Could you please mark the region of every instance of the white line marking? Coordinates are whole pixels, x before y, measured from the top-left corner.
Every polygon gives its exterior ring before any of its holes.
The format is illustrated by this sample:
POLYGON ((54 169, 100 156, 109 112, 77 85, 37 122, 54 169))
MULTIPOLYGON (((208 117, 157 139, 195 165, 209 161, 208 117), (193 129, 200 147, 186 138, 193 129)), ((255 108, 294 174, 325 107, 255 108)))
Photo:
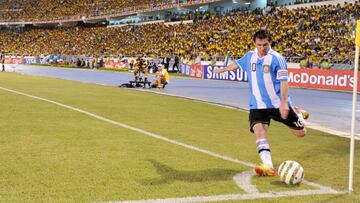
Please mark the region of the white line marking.
POLYGON ((233 179, 237 185, 241 188, 246 192, 250 194, 259 193, 258 189, 253 185, 251 183, 251 178, 257 174, 252 170, 249 171, 246 171, 241 173, 234 176, 233 179))
POLYGON ((203 202, 226 201, 231 200, 242 200, 257 199, 272 198, 276 198, 294 196, 302 196, 311 195, 318 194, 316 195, 325 194, 343 194, 347 192, 337 192, 335 193, 324 190, 300 190, 298 191, 290 191, 274 192, 264 193, 242 194, 231 194, 225 195, 203 196, 188 197, 180 198, 175 198, 157 199, 141 200, 119 201, 111 201, 105 203, 182 203, 203 202))
MULTIPOLYGON (((147 89, 134 89, 135 91, 150 92, 161 95, 171 96, 174 97, 197 101, 208 104, 225 108, 237 110, 244 112, 249 112, 249 110, 245 108, 243 108, 236 106, 229 105, 218 102, 213 102, 197 98, 195 98, 179 95, 168 93, 160 92, 155 90, 147 89)), ((330 129, 330 128, 306 121, 306 128, 309 128, 324 132, 335 135, 339 137, 348 138, 350 138, 350 134, 338 130, 330 129)), ((356 140, 360 140, 360 134, 357 134, 355 138, 356 140)))
MULTIPOLYGON (((329 133, 335 135, 339 137, 348 138, 350 138, 350 134, 345 132, 333 129, 331 129, 327 127, 322 126, 314 123, 308 122, 306 120, 306 127, 309 128, 324 132, 329 133)), ((360 134, 356 134, 355 136, 355 140, 360 140, 360 134)))
MULTIPOLYGON (((235 109, 240 111, 244 111, 248 112, 248 109, 236 106, 228 105, 224 104, 220 102, 212 102, 200 99, 168 93, 164 93, 152 90, 147 90, 135 89, 135 90, 148 92, 152 92, 157 94, 171 96, 181 98, 198 101, 209 104, 226 108, 235 109)), ((341 131, 332 129, 318 124, 306 122, 310 125, 305 126, 308 128, 314 129, 320 131, 335 135, 339 137, 350 138, 350 133, 345 133, 341 131)), ((203 80, 198 78, 181 77, 171 76, 173 77, 181 79, 190 80, 203 80)), ((102 70, 91 70, 87 69, 75 68, 75 69, 83 71, 95 71, 106 72, 108 71, 102 70)), ((320 91, 337 92, 343 92, 345 91, 326 90, 322 90, 320 91)), ((232 81, 212 80, 215 82, 234 82, 232 81)), ((356 134, 358 135, 355 135, 355 140, 360 140, 360 134, 356 134)), ((104 86, 109 86, 109 84, 97 83, 93 83, 104 86)), ((67 70, 70 68, 54 67, 52 68, 57 68, 67 70)), ((291 88, 306 89, 310 89, 312 88, 303 88, 293 87, 291 88)), ((122 74, 130 74, 132 73, 122 72, 122 74)), ((38 67, 42 68, 41 67, 41 66, 32 65, 38 67)), ((70 79, 66 79, 62 78, 64 80, 68 80, 70 79)), ((312 89, 314 90, 321 90, 319 89, 312 89)), ((43 76, 46 77, 50 77, 48 76, 43 76)), ((24 69, 20 69, 18 70, 22 70, 24 69)), ((84 83, 88 83, 90 82, 86 82, 84 83)), ((25 73, 20 73, 23 74, 25 73)), ((77 81, 80 82, 82 81, 77 81)))
POLYGON ((187 144, 173 140, 167 138, 154 133, 153 133, 125 124, 100 116, 86 111, 81 109, 80 109, 67 105, 57 102, 28 94, 17 91, 2 87, 0 87, 2 90, 10 92, 29 97, 50 103, 78 112, 82 113, 89 116, 121 127, 143 134, 171 143, 177 145, 190 149, 218 158, 229 161, 235 163, 241 164, 249 167, 253 167, 256 165, 255 164, 243 161, 229 157, 219 154, 203 149, 187 144))
MULTIPOLYGON (((158 203, 191 202, 206 202, 210 201, 231 200, 251 199, 264 198, 270 198, 290 196, 306 195, 319 194, 336 194, 341 193, 329 187, 326 187, 319 184, 308 182, 306 180, 306 183, 314 186, 320 188, 319 190, 307 190, 295 191, 279 192, 265 193, 243 194, 222 195, 202 197, 173 198, 165 199, 150 200, 128 201, 123 202, 135 203, 150 202, 158 203)), ((143 134, 177 145, 196 151, 221 159, 251 167, 255 167, 255 164, 243 161, 229 157, 206 150, 187 144, 172 140, 154 133, 153 133, 118 122, 77 108, 57 102, 36 96, 17 91, 2 87, 0 89, 9 92, 25 96, 57 105, 89 116, 124 128, 143 134)))
POLYGON ((256 174, 252 171, 245 171, 244 173, 238 174, 233 178, 239 187, 249 194, 232 194, 220 195, 204 196, 200 196, 177 198, 154 199, 142 200, 133 200, 119 201, 101 202, 104 203, 180 203, 203 202, 223 201, 234 200, 242 200, 255 199, 272 198, 276 198, 294 196, 319 195, 324 194, 344 194, 348 191, 337 191, 327 187, 314 183, 302 180, 304 181, 302 182, 314 187, 318 187, 321 189, 308 190, 286 191, 282 191, 278 192, 274 191, 265 193, 260 193, 255 186, 251 184, 251 178, 256 174))
POLYGON ((333 189, 329 187, 324 186, 317 183, 311 182, 304 180, 303 179, 302 184, 306 184, 314 187, 320 188, 321 190, 328 191, 330 193, 335 193, 333 194, 340 193, 347 193, 347 191, 338 191, 333 189))
POLYGON ((227 105, 221 103, 213 102, 208 101, 196 98, 195 98, 184 96, 168 93, 160 92, 155 90, 147 89, 139 89, 135 88, 137 89, 131 89, 135 91, 148 92, 153 93, 161 95, 170 96, 174 97, 179 98, 205 103, 210 105, 217 106, 225 108, 232 109, 244 112, 250 112, 246 109, 235 106, 227 105))

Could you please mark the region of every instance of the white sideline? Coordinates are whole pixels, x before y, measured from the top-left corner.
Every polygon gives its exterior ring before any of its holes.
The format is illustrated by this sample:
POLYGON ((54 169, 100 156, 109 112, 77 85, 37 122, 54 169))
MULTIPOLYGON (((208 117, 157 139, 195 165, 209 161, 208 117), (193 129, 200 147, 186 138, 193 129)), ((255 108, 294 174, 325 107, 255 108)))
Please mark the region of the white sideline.
POLYGON ((251 167, 255 167, 255 164, 247 162, 246 162, 219 154, 206 150, 187 144, 173 140, 167 138, 154 133, 153 133, 125 124, 100 116, 86 111, 81 109, 50 100, 36 96, 9 89, 8 88, 0 87, 2 90, 10 92, 29 97, 50 103, 78 112, 82 113, 91 117, 97 118, 98 119, 118 126, 138 132, 164 141, 190 149, 215 157, 225 160, 251 167))
POLYGON ((291 191, 275 192, 261 193, 239 194, 216 195, 212 196, 197 196, 193 197, 175 198, 158 199, 140 200, 120 201, 116 201, 102 202, 105 203, 182 203, 203 202, 226 201, 233 200, 244 200, 257 199, 272 198, 276 198, 294 196, 302 196, 311 195, 318 194, 316 195, 325 194, 342 194, 344 193, 337 192, 335 193, 323 190, 301 190, 299 191, 291 191))
MULTIPOLYGON (((196 197, 174 198, 163 199, 145 200, 123 201, 113 201, 119 203, 117 202, 140 203, 146 203, 150 202, 155 203, 194 202, 204 202, 226 200, 239 200, 248 199, 267 198, 271 198, 291 196, 309 195, 318 194, 340 194, 344 193, 335 190, 329 187, 323 186, 319 184, 306 181, 303 181, 307 184, 318 188, 320 189, 312 190, 289 191, 281 192, 258 193, 252 188, 248 189, 253 193, 245 194, 238 194, 220 195, 210 196, 196 197)), ((255 164, 248 162, 243 161, 229 157, 219 154, 203 149, 167 138, 154 133, 153 133, 125 124, 94 114, 81 109, 77 108, 71 106, 47 99, 25 93, 10 89, 2 87, 0 89, 9 92, 54 104, 58 106, 66 108, 89 116, 133 131, 143 134, 177 145, 212 156, 217 158, 244 165, 250 167, 254 167, 255 164)))
MULTIPOLYGON (((191 100, 200 102, 216 106, 219 106, 225 108, 237 110, 244 112, 248 112, 248 110, 247 109, 235 106, 228 105, 216 102, 211 102, 201 99, 184 96, 168 93, 160 92, 155 90, 141 89, 136 89, 134 90, 145 92, 151 92, 156 94, 169 96, 191 100)), ((306 127, 309 128, 324 132, 335 135, 339 137, 348 138, 350 138, 350 135, 341 131, 337 130, 331 129, 330 128, 306 121, 306 127)), ((360 134, 356 134, 355 140, 360 140, 360 134)))
POLYGON ((234 200, 244 200, 255 199, 272 198, 276 198, 294 196, 316 195, 325 194, 345 194, 347 191, 340 192, 324 186, 306 181, 302 182, 314 187, 320 188, 311 190, 311 189, 292 191, 282 191, 280 192, 272 191, 265 193, 260 193, 255 186, 251 184, 251 177, 256 174, 252 171, 246 171, 241 173, 234 176, 234 180, 238 186, 244 190, 248 194, 230 194, 220 195, 204 196, 200 196, 177 198, 154 199, 142 200, 132 200, 120 201, 98 202, 99 203, 180 203, 203 202, 223 201, 234 200))

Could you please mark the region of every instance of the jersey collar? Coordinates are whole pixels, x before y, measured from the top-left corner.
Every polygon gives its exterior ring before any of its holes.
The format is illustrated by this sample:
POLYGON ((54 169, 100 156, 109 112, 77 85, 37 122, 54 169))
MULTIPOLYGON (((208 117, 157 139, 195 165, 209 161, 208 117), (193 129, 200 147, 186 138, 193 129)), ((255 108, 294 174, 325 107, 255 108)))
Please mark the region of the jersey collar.
MULTIPOLYGON (((270 54, 274 52, 274 51, 271 47, 271 45, 268 52, 264 57, 260 58, 258 59, 261 59, 265 57, 265 56, 270 54)), ((258 51, 257 48, 256 47, 254 51, 257 55, 258 51)))
MULTIPOLYGON (((274 51, 270 46, 270 48, 267 54, 270 54, 274 52, 274 51)), ((256 47, 254 51, 256 53, 258 53, 258 51, 256 47)))

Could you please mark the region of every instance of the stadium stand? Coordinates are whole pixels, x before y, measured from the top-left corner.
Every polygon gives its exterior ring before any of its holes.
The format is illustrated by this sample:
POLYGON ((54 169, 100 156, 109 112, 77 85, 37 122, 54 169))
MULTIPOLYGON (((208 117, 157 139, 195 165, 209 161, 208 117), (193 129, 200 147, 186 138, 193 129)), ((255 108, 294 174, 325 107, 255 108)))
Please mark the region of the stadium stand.
POLYGON ((40 0, 36 1, 28 0, 5 0, 0 3, 0 8, 2 8, 0 14, 0 18, 3 21, 11 21, 40 20, 38 19, 44 20, 61 19, 66 18, 69 16, 97 16, 99 15, 113 12, 123 8, 148 6, 150 3, 155 5, 163 1, 155 0, 127 0, 123 1, 113 0, 48 0, 40 0))
MULTIPOLYGON (((0 37, 3 52, 37 56, 53 54, 72 55, 87 55, 92 56, 109 55, 134 56, 141 54, 150 57, 160 56, 164 57, 179 54, 188 58, 193 54, 199 54, 204 60, 212 60, 212 56, 225 56, 228 50, 233 57, 242 56, 248 49, 253 49, 251 33, 260 28, 266 28, 271 31, 274 38, 276 49, 291 61, 299 62, 306 57, 307 64, 318 65, 324 62, 338 63, 346 61, 351 62, 353 58, 354 43, 353 36, 356 19, 356 15, 360 12, 360 2, 350 3, 332 5, 312 6, 308 8, 302 7, 291 10, 284 7, 277 7, 266 12, 264 10, 256 9, 250 12, 242 10, 235 10, 223 16, 213 15, 207 12, 192 16, 193 23, 180 23, 168 25, 164 23, 148 24, 139 26, 133 25, 107 28, 103 26, 59 28, 34 28, 16 32, 3 32, 0 37)), ((93 12, 92 6, 85 5, 99 5, 101 2, 89 1, 79 1, 73 4, 63 0, 68 9, 58 9, 51 6, 51 16, 57 16, 80 11, 81 7, 87 7, 86 12, 93 12)), ((49 14, 44 11, 50 8, 42 10, 35 14, 40 18, 49 14)), ((115 1, 110 1, 102 4, 102 7, 113 6, 115 1)), ((22 9, 19 1, 11 9, 22 9)), ((131 1, 136 5, 143 1, 131 1)), ((28 11, 28 15, 32 16, 32 11, 28 11)), ((50 1, 39 1, 39 4, 50 1)))

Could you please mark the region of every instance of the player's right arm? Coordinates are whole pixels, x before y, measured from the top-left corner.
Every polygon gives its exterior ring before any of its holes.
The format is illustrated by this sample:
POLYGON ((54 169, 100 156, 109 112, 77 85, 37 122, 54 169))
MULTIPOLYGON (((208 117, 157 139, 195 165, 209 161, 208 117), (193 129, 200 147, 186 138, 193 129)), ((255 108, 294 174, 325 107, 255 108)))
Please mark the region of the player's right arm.
POLYGON ((212 72, 215 73, 222 73, 228 71, 232 71, 237 69, 240 67, 237 65, 235 64, 237 63, 231 62, 229 65, 224 68, 220 69, 216 69, 212 72))

